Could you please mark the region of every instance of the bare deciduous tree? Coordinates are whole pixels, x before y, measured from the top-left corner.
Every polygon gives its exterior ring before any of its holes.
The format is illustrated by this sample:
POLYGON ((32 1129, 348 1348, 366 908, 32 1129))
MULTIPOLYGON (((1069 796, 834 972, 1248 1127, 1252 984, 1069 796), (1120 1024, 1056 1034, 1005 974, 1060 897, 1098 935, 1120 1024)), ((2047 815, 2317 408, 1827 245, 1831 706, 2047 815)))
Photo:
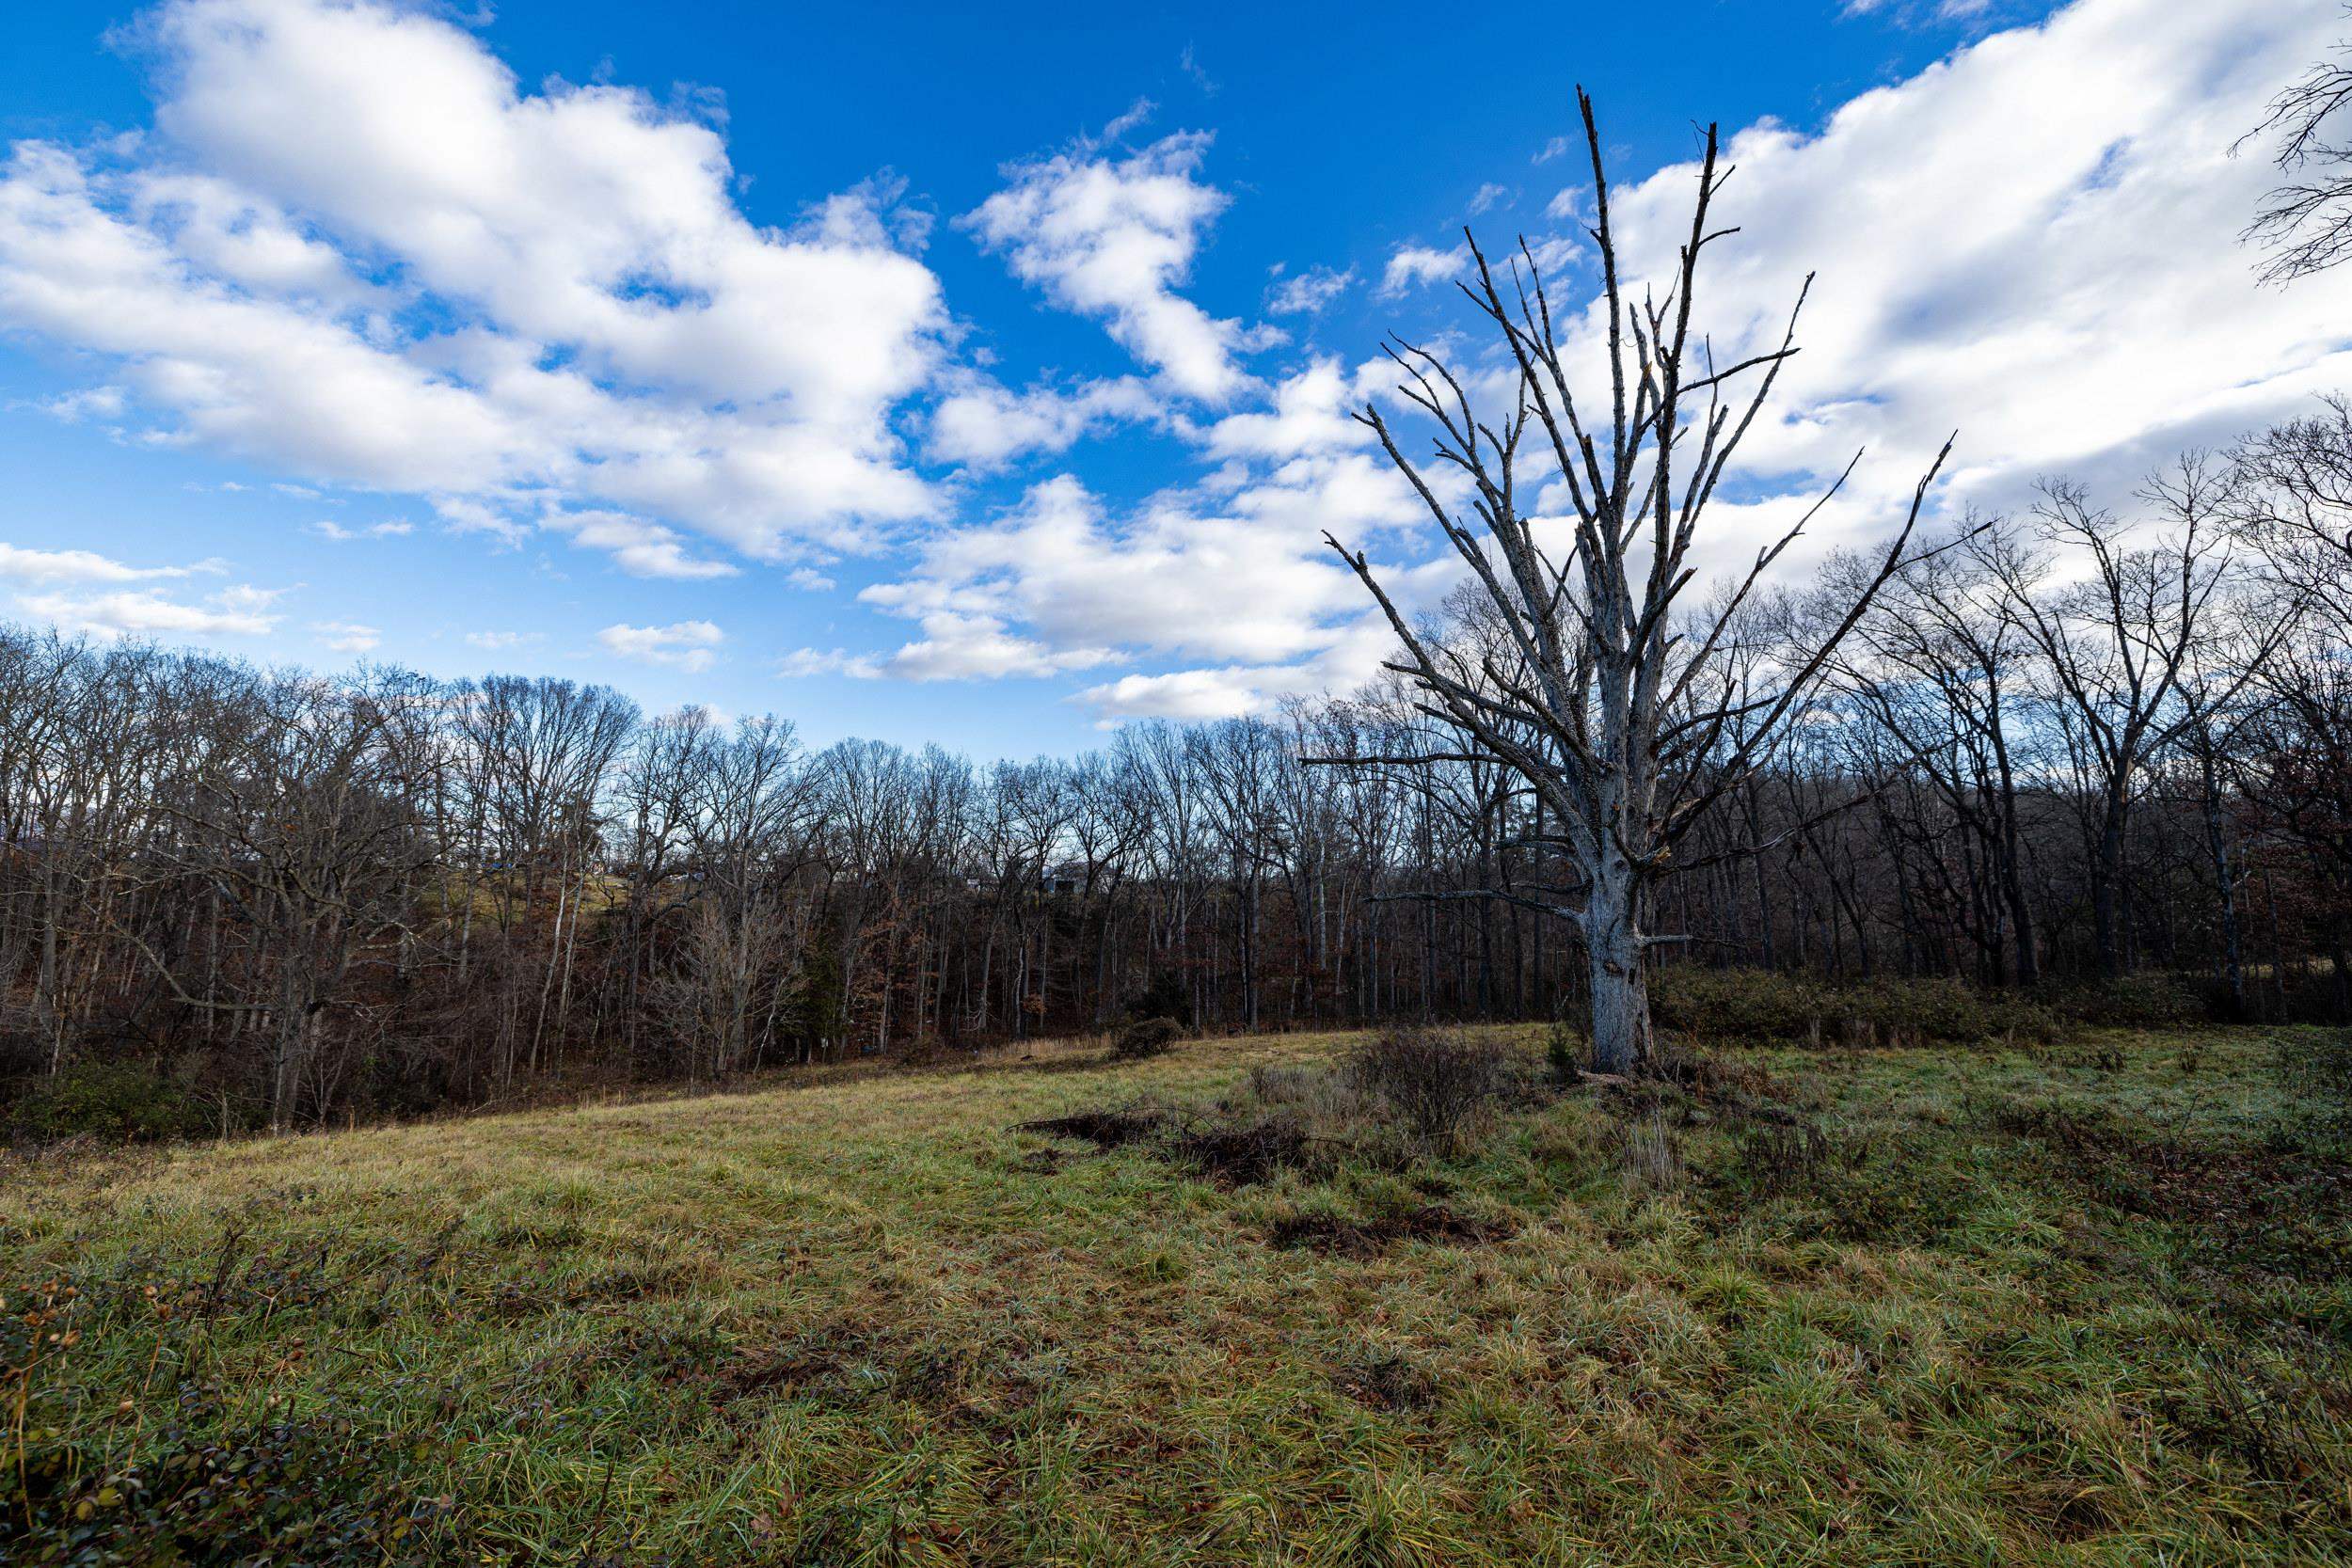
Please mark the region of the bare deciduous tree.
POLYGON ((2266 282, 2286 283, 2332 267, 2352 255, 2352 146, 2342 140, 2346 107, 2352 104, 2352 44, 2344 44, 2318 63, 2273 99, 2264 119, 2242 141, 2273 137, 2272 161, 2285 180, 2268 193, 2244 237, 2267 252, 2258 275, 2266 282))
POLYGON ((1408 458, 1376 404, 1361 413, 1489 599, 1509 647, 1503 657, 1460 651, 1418 629, 1385 590, 1364 554, 1329 541, 1377 600, 1405 651, 1391 667, 1412 680, 1423 709, 1458 726, 1480 754, 1507 764, 1536 794, 1582 887, 1575 901, 1533 900, 1581 930, 1588 955, 1594 1062, 1603 1072, 1631 1071, 1650 1054, 1647 950, 1669 938, 1644 929, 1647 897, 1702 810, 1769 758, 1779 728, 1812 690, 1827 659, 1899 565, 1942 456, 1920 481, 1893 543, 1849 607, 1785 651, 1761 685, 1732 673, 1730 658, 1744 611, 1775 564, 1838 485, 1757 556, 1740 582, 1695 617, 1682 608, 1704 515, 1794 347, 1800 294, 1779 346, 1720 368, 1692 321, 1703 255, 1736 230, 1709 228, 1724 179, 1716 127, 1707 127, 1691 221, 1664 294, 1629 295, 1592 102, 1579 92, 1594 184, 1593 224, 1605 310, 1607 402, 1597 421, 1581 404, 1537 264, 1525 245, 1502 282, 1472 240, 1477 282, 1463 289, 1506 347, 1513 372, 1501 413, 1477 411, 1461 378, 1437 355, 1399 340, 1390 353, 1408 379, 1399 390, 1438 426, 1430 463, 1408 458), (1544 480, 1556 483, 1573 513, 1565 555, 1554 561, 1523 502, 1523 446, 1533 437, 1544 480), (1468 486, 1460 504, 1432 474, 1446 470, 1468 486))

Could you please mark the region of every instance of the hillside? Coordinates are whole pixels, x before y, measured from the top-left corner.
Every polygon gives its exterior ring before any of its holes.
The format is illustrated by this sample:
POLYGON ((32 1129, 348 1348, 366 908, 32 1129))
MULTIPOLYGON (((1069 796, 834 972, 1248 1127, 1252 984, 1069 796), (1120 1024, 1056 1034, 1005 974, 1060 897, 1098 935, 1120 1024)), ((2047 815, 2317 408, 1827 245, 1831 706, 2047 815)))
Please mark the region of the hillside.
POLYGON ((1327 1071, 1334 1037, 1188 1042, 1159 1061, 1108 1066, 1083 1045, 986 1069, 809 1079, 742 1093, 0 1166, 0 1355, 17 1398, 0 1476, 0 1559, 155 1561, 171 1542, 239 1540, 254 1560, 821 1563, 1552 1563, 2309 1561, 2351 1551, 2351 1202, 2339 1124, 2312 1107, 2341 1082, 2344 1046, 2314 1032, 2095 1037, 2044 1052, 1722 1053, 1686 1086, 1524 1091, 1449 1149, 1414 1153, 1327 1071), (1187 1160, 1181 1132, 1263 1127, 1274 1111, 1315 1131, 1267 1174, 1187 1160), (1184 1113, 1109 1125, 1099 1141, 1019 1124, 1150 1102, 1184 1113))

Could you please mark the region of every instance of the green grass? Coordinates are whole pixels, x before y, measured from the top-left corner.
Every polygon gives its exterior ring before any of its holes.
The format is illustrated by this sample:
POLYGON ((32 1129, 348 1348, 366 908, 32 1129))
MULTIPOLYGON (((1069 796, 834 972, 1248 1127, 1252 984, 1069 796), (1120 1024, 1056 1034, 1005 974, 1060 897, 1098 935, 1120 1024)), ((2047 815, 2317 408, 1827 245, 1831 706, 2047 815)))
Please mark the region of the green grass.
POLYGON ((2277 1563, 2352 1560, 2352 1198, 2344 1137, 2279 1057, 2348 1049, 2317 1033, 2204 1031, 2010 1053, 1727 1051, 1715 1086, 1537 1096, 1439 1160, 1332 1148, 1315 1167, 1229 1188, 1146 1143, 1107 1150, 1014 1130, 1021 1121, 1138 1101, 1198 1108, 1246 1094, 1252 1067, 1327 1058, 1332 1037, 1196 1042, 1137 1066, 1102 1066, 1076 1049, 983 1070, 822 1076, 766 1091, 0 1166, 0 1560, 129 1560, 236 1524, 264 1560, 803 1563, 2277 1563))

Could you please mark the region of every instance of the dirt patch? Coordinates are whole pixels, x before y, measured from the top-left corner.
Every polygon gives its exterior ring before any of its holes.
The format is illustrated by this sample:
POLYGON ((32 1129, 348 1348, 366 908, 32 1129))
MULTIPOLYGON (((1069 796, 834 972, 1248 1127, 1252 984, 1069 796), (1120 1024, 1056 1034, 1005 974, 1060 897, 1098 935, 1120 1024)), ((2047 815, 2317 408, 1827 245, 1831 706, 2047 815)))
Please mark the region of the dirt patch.
MULTIPOLYGON (((1226 1185, 1244 1185, 1264 1180, 1282 1169, 1303 1166, 1317 1140, 1307 1133, 1298 1117, 1280 1112, 1249 1123, 1186 1117, 1157 1106, 1133 1105, 1117 1109, 1092 1110, 1017 1124, 1015 1131, 1091 1143, 1103 1150, 1145 1144, 1162 1157, 1190 1165, 1212 1180, 1226 1185)), ((1050 1173, 1057 1164, 1039 1162, 1028 1168, 1050 1173)))
POLYGON ((1248 1125, 1212 1124, 1180 1130, 1172 1139, 1172 1150, 1214 1180, 1234 1186, 1264 1181, 1281 1169, 1304 1166, 1313 1141, 1295 1117, 1278 1114, 1248 1125))
POLYGON ((1151 1107, 1136 1106, 1120 1109, 1086 1111, 1017 1124, 1016 1130, 1054 1137, 1089 1141, 1104 1148, 1117 1148, 1150 1138, 1167 1127, 1171 1119, 1168 1112, 1151 1107))

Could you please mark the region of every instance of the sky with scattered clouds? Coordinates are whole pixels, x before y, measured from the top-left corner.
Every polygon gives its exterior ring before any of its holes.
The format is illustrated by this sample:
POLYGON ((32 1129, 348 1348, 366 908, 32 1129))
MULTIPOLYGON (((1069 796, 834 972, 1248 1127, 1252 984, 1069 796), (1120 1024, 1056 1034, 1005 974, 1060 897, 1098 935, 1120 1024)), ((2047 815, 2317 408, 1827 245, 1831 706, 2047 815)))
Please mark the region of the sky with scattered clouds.
POLYGON ((2124 499, 2138 470, 2352 387, 2352 271, 2265 291, 2237 240, 2269 171, 2235 143, 2279 87, 2352 27, 2330 0, 1680 2, 1677 71, 1655 70, 1657 11, 1577 7, 1540 37, 1503 12, 1431 26, 1420 7, 1206 8, 1182 18, 1036 6, 1018 28, 965 7, 783 8, 512 0, 479 9, 384 0, 170 0, 147 8, 59 4, 12 22, 0 91, 0 617, 332 667, 369 657, 453 674, 509 668, 614 683, 647 704, 788 715, 811 736, 938 740, 986 755, 1077 749, 1123 720, 1243 713, 1368 673, 1385 641, 1322 533, 1366 546, 1410 604, 1434 604, 1455 579, 1435 535, 1350 413, 1390 394, 1384 331, 1450 345, 1474 378, 1494 369, 1454 293, 1468 226, 1493 248, 1526 239, 1587 347, 1593 279, 1573 85, 1595 91, 1634 265, 1654 268, 1688 212, 1694 119, 1720 119, 1737 169, 1700 313, 1722 355, 1775 339, 1800 281, 1817 273, 1797 358, 1719 520, 1721 560, 1776 527, 1864 448, 1856 478, 1813 530, 1812 549, 1881 537, 1943 436, 1961 433, 1942 507, 2010 505, 2058 472, 2124 499))

